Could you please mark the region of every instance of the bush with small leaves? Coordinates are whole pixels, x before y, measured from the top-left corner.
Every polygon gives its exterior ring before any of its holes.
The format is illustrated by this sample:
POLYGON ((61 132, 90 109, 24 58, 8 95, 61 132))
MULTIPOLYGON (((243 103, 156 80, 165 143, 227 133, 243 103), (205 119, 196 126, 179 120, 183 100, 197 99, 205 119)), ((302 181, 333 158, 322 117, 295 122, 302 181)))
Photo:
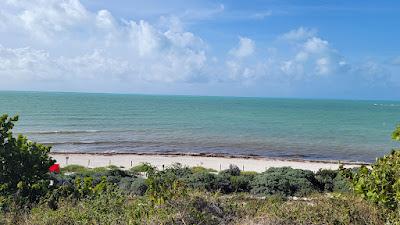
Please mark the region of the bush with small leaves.
POLYGON ((326 169, 320 169, 315 175, 315 177, 319 183, 320 185, 321 190, 332 192, 334 188, 334 181, 335 177, 340 173, 338 171, 326 169))
POLYGON ((242 174, 238 176, 232 176, 231 175, 230 180, 232 187, 232 191, 235 192, 249 192, 251 189, 251 183, 254 178, 254 175, 250 175, 242 174))
POLYGON ((211 191, 215 191, 216 187, 216 175, 211 173, 205 172, 198 172, 185 178, 184 181, 187 185, 188 187, 196 189, 211 191))
POLYGON ((395 209, 399 207, 400 201, 400 151, 392 151, 391 153, 383 157, 378 159, 375 164, 371 166, 373 168, 370 170, 364 166, 361 167, 357 173, 353 174, 352 178, 354 191, 358 194, 367 199, 373 202, 391 209, 395 209))
POLYGON ((124 193, 130 195, 134 195, 143 196, 147 190, 147 186, 145 180, 146 179, 141 178, 123 177, 118 184, 119 189, 124 193))
POLYGON ((223 174, 219 174, 216 176, 214 190, 225 194, 232 193, 234 190, 232 186, 231 179, 230 180, 231 176, 230 175, 226 173, 221 173, 223 174))
POLYGON ((131 168, 130 171, 135 174, 142 173, 146 173, 150 171, 154 171, 155 169, 156 168, 151 165, 152 164, 146 163, 142 163, 138 165, 131 168))
POLYGON ((241 172, 238 166, 231 164, 230 164, 228 169, 224 170, 220 172, 221 175, 234 176, 239 176, 241 172))
POLYGON ((264 172, 257 175, 253 179, 251 192, 254 194, 269 195, 296 196, 304 196, 310 194, 314 192, 320 192, 320 189, 318 185, 318 181, 316 180, 312 171, 298 169, 294 169, 289 167, 283 167, 281 168, 270 168, 264 172))
MULTIPOLYGON (((393 150, 392 152, 378 159, 371 167, 371 170, 364 166, 362 166, 355 174, 348 170, 343 170, 352 180, 354 191, 363 197, 377 204, 394 210, 400 208, 400 150, 393 150)), ((395 140, 399 140, 400 130, 400 126, 398 126, 391 136, 395 140)))
POLYGON ((191 167, 190 169, 192 173, 201 173, 205 172, 210 173, 216 173, 217 171, 213 169, 207 168, 200 166, 194 166, 196 167, 191 167))
POLYGON ((163 170, 164 174, 168 176, 168 175, 177 177, 178 178, 184 178, 188 176, 192 175, 192 173, 189 167, 185 166, 183 166, 179 163, 176 163, 168 167, 163 170))
POLYGON ((14 123, 18 121, 18 117, 8 117, 8 115, 4 115, 0 117, 0 195, 6 195, 15 194, 21 203, 38 201, 40 197, 47 193, 49 181, 49 168, 55 161, 51 159, 48 154, 50 151, 50 147, 46 146, 30 141, 25 137, 21 135, 14 137, 12 130, 14 127, 14 123))
POLYGON ((400 141, 400 126, 399 124, 393 132, 392 135, 392 139, 398 141, 400 141))
POLYGON ((153 170, 148 172, 148 177, 146 180, 147 189, 146 194, 152 204, 159 205, 163 204, 181 195, 185 195, 186 191, 186 186, 182 179, 186 177, 192 173, 188 167, 183 167, 179 164, 175 164, 162 171, 153 170))
POLYGON ((61 172, 64 173, 84 173, 89 171, 89 169, 83 166, 79 165, 71 164, 73 165, 68 165, 62 168, 61 167, 61 172))
POLYGON ((321 191, 330 192, 350 192, 351 190, 351 182, 350 182, 341 174, 339 170, 320 169, 315 175, 315 177, 319 183, 319 184, 321 191))

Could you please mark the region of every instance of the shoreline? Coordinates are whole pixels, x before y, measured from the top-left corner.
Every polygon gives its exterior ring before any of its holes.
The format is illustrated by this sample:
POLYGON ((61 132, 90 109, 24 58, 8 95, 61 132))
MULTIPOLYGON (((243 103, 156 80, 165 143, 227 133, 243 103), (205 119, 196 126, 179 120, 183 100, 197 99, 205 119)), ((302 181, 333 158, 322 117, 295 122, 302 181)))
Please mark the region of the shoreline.
POLYGON ((249 171, 262 172, 271 167, 290 167, 298 169, 304 169, 316 172, 320 169, 337 169, 339 165, 343 165, 347 168, 356 167, 363 165, 370 165, 369 163, 363 162, 344 161, 334 160, 311 160, 287 158, 266 157, 249 155, 232 155, 213 153, 194 153, 172 152, 162 153, 158 152, 143 153, 91 152, 51 152, 50 156, 54 158, 62 166, 75 164, 92 168, 113 165, 128 169, 141 163, 147 162, 160 169, 167 167, 175 163, 179 163, 188 167, 201 166, 219 171, 229 168, 230 163, 236 165, 242 170, 249 171))

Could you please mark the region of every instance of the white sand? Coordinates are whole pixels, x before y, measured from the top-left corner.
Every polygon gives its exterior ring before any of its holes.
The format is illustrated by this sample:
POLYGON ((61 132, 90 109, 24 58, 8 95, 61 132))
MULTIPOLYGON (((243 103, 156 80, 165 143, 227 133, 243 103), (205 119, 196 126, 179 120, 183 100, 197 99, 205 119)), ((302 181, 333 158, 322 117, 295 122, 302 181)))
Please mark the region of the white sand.
MULTIPOLYGON (((94 167, 101 167, 110 165, 121 166, 127 169, 144 162, 146 162, 161 169, 163 165, 166 167, 175 163, 179 163, 183 165, 191 167, 196 166, 200 166, 217 170, 217 171, 227 169, 231 163, 246 171, 251 171, 262 172, 271 167, 290 167, 298 169, 305 169, 313 171, 317 171, 320 169, 336 169, 339 167, 339 163, 329 162, 305 161, 282 160, 263 158, 239 158, 217 157, 196 156, 184 155, 147 155, 125 154, 102 155, 100 154, 63 154, 51 153, 51 155, 62 167, 68 165, 75 164, 93 168, 94 167)), ((345 164, 345 167, 354 167, 359 166, 359 164, 345 164)))

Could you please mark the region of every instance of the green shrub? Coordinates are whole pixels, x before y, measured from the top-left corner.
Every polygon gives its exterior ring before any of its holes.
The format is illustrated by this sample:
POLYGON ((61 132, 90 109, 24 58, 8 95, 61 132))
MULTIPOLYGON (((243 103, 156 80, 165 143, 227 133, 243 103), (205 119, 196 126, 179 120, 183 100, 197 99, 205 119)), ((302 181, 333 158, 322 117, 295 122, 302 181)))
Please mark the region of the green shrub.
POLYGON ((99 196, 111 190, 118 190, 117 185, 108 183, 106 177, 101 177, 101 182, 95 183, 93 177, 76 177, 74 181, 70 183, 57 186, 50 192, 48 193, 47 197, 41 200, 47 203, 48 207, 54 210, 58 208, 58 203, 60 199, 67 199, 80 200, 94 197, 99 196))
POLYGON ((230 180, 232 187, 232 191, 235 192, 249 192, 251 189, 251 182, 253 181, 254 177, 254 175, 244 175, 242 174, 238 176, 232 176, 231 175, 230 180))
POLYGON ((319 182, 320 189, 323 191, 328 192, 333 192, 331 191, 340 192, 350 192, 351 190, 351 183, 344 177, 342 175, 339 170, 320 169, 315 175, 316 180, 319 182))
POLYGON ((185 166, 182 166, 180 163, 176 163, 172 165, 163 170, 163 173, 168 176, 174 176, 177 178, 184 178, 188 176, 192 175, 192 173, 189 167, 185 166))
POLYGON ((229 165, 229 169, 221 171, 220 173, 221 175, 234 176, 239 176, 241 172, 238 166, 231 164, 229 165))
MULTIPOLYGON (((377 204, 394 210, 399 209, 400 201, 400 150, 392 150, 391 153, 380 158, 371 166, 371 170, 364 166, 361 167, 357 172, 353 173, 348 170, 344 170, 344 173, 352 180, 354 191, 363 197, 377 204)), ((396 130, 393 132, 392 137, 395 140, 400 140, 400 126, 397 126, 396 130)))
POLYGON ((352 183, 345 177, 339 172, 337 176, 335 177, 333 181, 334 187, 332 191, 335 192, 348 193, 352 193, 353 191, 352 187, 352 183))
POLYGON ((143 196, 146 192, 148 187, 147 186, 145 179, 141 178, 137 178, 125 177, 121 179, 118 185, 118 186, 123 193, 130 195, 134 195, 143 196))
POLYGON ((188 187, 196 189, 205 190, 213 192, 217 192, 218 191, 226 194, 234 192, 249 192, 251 188, 251 183, 254 178, 254 174, 243 174, 236 176, 231 176, 229 172, 228 173, 224 172, 216 175, 211 173, 205 172, 199 172, 189 176, 184 179, 184 181, 188 187))
POLYGON ((148 188, 148 187, 145 180, 141 178, 136 178, 131 184, 131 193, 135 195, 143 196, 146 192, 148 188))
POLYGON ((233 192, 233 189, 230 177, 232 177, 228 174, 224 173, 220 174, 219 174, 216 176, 214 190, 217 191, 218 191, 224 194, 228 194, 233 192))
POLYGON ((241 172, 239 168, 235 165, 231 164, 227 170, 222 171, 216 176, 214 189, 221 192, 225 194, 231 193, 235 191, 242 191, 243 188, 246 189, 246 185, 247 180, 243 177, 240 177, 241 172))
POLYGON ((89 171, 89 169, 85 167, 80 165, 76 165, 72 164, 73 165, 69 165, 62 168, 61 171, 63 173, 84 173, 89 171))
POLYGON ((191 174, 190 169, 183 167, 179 164, 175 164, 162 171, 149 171, 148 176, 146 180, 147 189, 146 194, 149 199, 152 203, 156 205, 160 205, 171 200, 176 197, 186 194, 186 186, 182 179, 186 177, 191 174))
POLYGON ((117 184, 121 181, 122 178, 132 178, 137 177, 128 171, 120 169, 120 168, 114 166, 110 167, 100 167, 91 169, 89 168, 85 168, 82 170, 78 165, 77 167, 73 166, 72 169, 75 169, 76 172, 67 176, 63 175, 59 175, 55 176, 55 178, 58 182, 56 183, 62 183, 67 180, 69 181, 66 183, 71 183, 71 180, 78 178, 91 177, 93 180, 93 184, 97 184, 101 182, 103 177, 105 177, 108 183, 117 184))
POLYGON ((131 168, 130 171, 134 173, 146 173, 150 171, 152 171, 156 168, 151 165, 152 164, 146 163, 142 163, 138 165, 131 168))
POLYGON ((40 197, 46 194, 49 181, 49 168, 55 161, 50 158, 48 154, 50 150, 50 147, 35 143, 30 141, 25 137, 20 134, 16 139, 13 135, 12 131, 14 123, 19 120, 17 116, 11 118, 6 115, 0 116, 0 195, 15 194, 16 200, 22 203, 27 202, 33 202, 38 201, 40 197))
POLYGON ((373 202, 391 209, 397 209, 400 203, 400 151, 392 151, 391 153, 381 158, 377 159, 376 163, 373 165, 371 170, 364 166, 361 167, 358 172, 353 175, 352 177, 354 189, 355 192, 365 198, 373 202))
POLYGON ((334 170, 324 169, 320 169, 315 175, 316 180, 320 183, 320 188, 325 191, 333 191, 334 187, 334 180, 336 176, 337 176, 339 172, 334 170))
POLYGON ((215 189, 216 175, 206 172, 197 172, 192 175, 185 178, 184 181, 187 185, 188 187, 196 189, 211 191, 215 191, 215 189))
POLYGON ((196 167, 191 167, 190 169, 192 173, 216 173, 217 171, 213 169, 203 167, 199 166, 194 166, 196 167))
MULTIPOLYGON (((99 174, 99 173, 103 174, 107 172, 110 168, 106 167, 94 167, 96 168, 91 168, 91 169, 86 172, 88 172, 87 175, 94 174, 99 174)), ((84 171, 81 173, 84 174, 84 171)))
POLYGON ((241 175, 250 175, 254 176, 258 174, 257 172, 253 171, 241 171, 241 175))
POLYGON ((399 124, 393 132, 392 135, 392 139, 398 141, 400 141, 400 126, 399 124))
POLYGON ((252 183, 252 187, 251 191, 253 194, 272 195, 295 196, 304 196, 309 194, 313 192, 319 192, 318 181, 316 180, 312 171, 296 169, 293 169, 289 167, 284 167, 280 168, 271 168, 262 173, 255 176, 252 183))

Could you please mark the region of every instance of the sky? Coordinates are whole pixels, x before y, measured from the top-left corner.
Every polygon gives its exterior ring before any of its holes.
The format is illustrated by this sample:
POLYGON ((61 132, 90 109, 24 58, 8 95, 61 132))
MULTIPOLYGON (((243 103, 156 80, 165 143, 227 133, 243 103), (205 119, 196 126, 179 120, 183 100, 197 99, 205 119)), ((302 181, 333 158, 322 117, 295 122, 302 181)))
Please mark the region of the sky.
POLYGON ((131 0, 1 0, 0 8, 0 90, 57 91, 158 94, 273 97, 363 99, 385 99, 400 100, 400 1, 342 0, 331 1, 325 0, 314 1, 304 0, 224 0, 220 1, 202 0, 141 1, 131 0))

